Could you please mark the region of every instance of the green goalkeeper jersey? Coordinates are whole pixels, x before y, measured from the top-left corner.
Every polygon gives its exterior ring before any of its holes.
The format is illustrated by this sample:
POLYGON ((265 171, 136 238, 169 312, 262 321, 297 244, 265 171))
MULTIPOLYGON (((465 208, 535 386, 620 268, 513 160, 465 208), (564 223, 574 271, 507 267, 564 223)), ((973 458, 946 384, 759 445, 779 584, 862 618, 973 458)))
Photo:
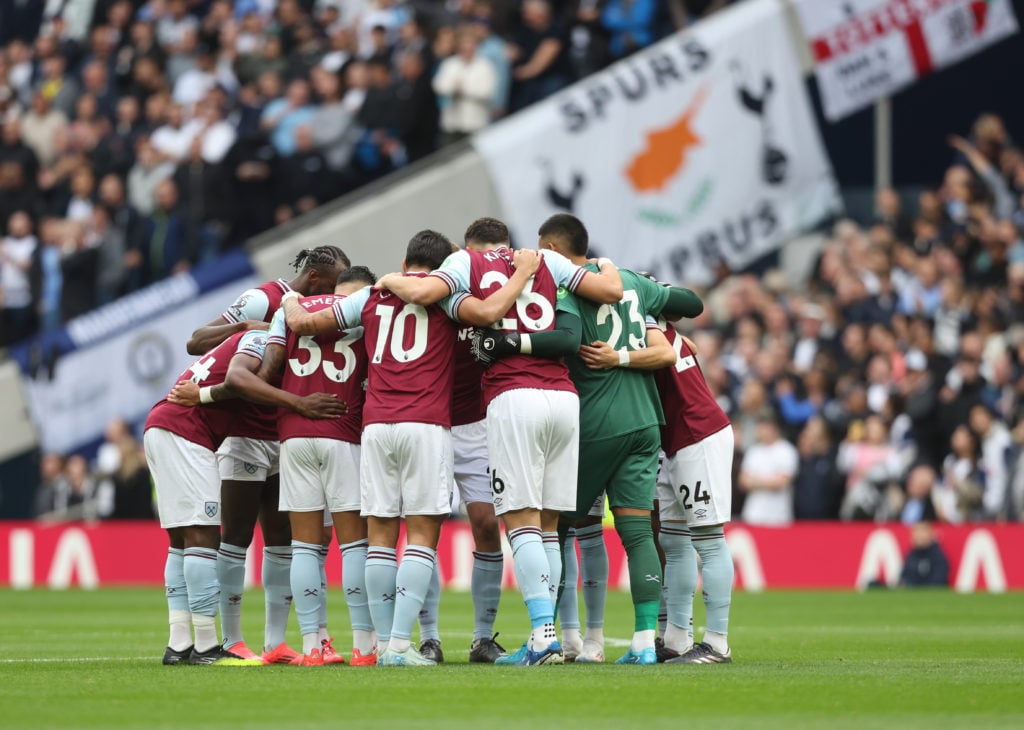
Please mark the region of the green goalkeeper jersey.
MULTIPOLYGON (((577 355, 564 359, 580 397, 580 441, 589 441, 610 438, 664 423, 664 417, 652 372, 619 367, 605 370, 593 370, 587 367, 577 355)), ((670 290, 627 269, 619 269, 625 291, 619 303, 599 305, 573 295, 583 326, 583 344, 599 341, 607 342, 615 350, 639 350, 646 347, 648 318, 660 315, 668 300, 670 290)), ((599 271, 595 265, 589 263, 585 268, 591 271, 599 271)))

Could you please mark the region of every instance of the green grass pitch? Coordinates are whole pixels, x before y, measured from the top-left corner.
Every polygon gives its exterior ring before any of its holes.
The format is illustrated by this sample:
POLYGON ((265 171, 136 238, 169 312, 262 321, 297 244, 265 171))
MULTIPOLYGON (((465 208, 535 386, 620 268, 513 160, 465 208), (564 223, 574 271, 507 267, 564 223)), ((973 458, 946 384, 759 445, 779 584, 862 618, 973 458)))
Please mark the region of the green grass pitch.
MULTIPOLYGON (((528 668, 467 665, 473 615, 469 594, 445 593, 440 623, 448 663, 436 668, 164 667, 159 663, 166 638, 164 601, 160 589, 106 589, 95 592, 0 591, 0 728, 209 728, 432 727, 486 729, 513 727, 646 728, 683 726, 781 728, 1024 728, 1024 593, 961 595, 944 592, 774 592, 734 595, 731 636, 735 663, 721 666, 559 666, 528 668)), ((633 625, 628 595, 609 594, 606 628, 609 660, 622 654, 633 625)), ((505 593, 499 616, 500 641, 512 649, 525 637, 526 616, 517 593, 505 593)), ((246 636, 254 647, 262 634, 262 595, 248 593, 244 613, 246 636)), ((350 644, 341 590, 333 590, 332 628, 340 651, 350 644)), ((695 622, 702 625, 704 611, 698 606, 695 622)), ((293 626, 289 643, 301 643, 293 626)))

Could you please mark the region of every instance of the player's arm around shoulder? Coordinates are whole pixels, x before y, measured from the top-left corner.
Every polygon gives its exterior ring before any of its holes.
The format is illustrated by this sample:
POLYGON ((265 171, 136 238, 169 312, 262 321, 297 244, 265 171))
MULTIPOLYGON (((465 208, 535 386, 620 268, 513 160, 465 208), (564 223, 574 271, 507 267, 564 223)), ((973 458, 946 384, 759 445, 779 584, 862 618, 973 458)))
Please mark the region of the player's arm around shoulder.
POLYGON ((268 326, 263 320, 270 304, 265 293, 256 287, 243 292, 221 316, 195 330, 186 344, 187 353, 197 356, 202 355, 216 347, 233 334, 249 330, 261 329, 266 330, 268 326))
MULTIPOLYGON (((347 413, 347 405, 332 394, 316 393, 301 397, 271 385, 266 381, 276 372, 273 361, 268 365, 265 361, 267 349, 271 347, 264 338, 262 349, 257 352, 256 348, 244 346, 248 335, 240 341, 238 349, 229 364, 224 385, 228 394, 263 405, 287 408, 308 418, 335 418, 347 413)), ((279 358, 278 371, 283 364, 284 349, 278 345, 272 345, 281 353, 272 357, 279 358)))
POLYGON ((616 266, 609 259, 601 258, 595 262, 599 269, 599 273, 594 273, 574 264, 556 251, 544 249, 542 255, 557 284, 587 299, 604 304, 612 304, 621 300, 624 291, 622 279, 616 266))
POLYGON ((579 354, 581 360, 591 369, 599 370, 619 367, 642 370, 657 370, 675 365, 677 357, 674 349, 663 334, 651 320, 647 327, 645 348, 634 350, 623 348, 615 350, 606 342, 598 341, 581 346, 579 354))
POLYGON ((471 267, 469 256, 466 251, 462 250, 453 253, 446 258, 441 267, 424 277, 408 276, 398 273, 388 274, 380 278, 373 288, 388 291, 408 303, 426 306, 437 303, 452 294, 469 291, 469 278, 471 267))
POLYGON ((313 312, 306 311, 298 301, 299 297, 297 293, 289 292, 282 298, 281 305, 287 327, 300 336, 310 336, 346 329, 346 320, 353 317, 356 321, 350 324, 361 323, 361 309, 369 295, 369 286, 364 289, 336 303, 334 307, 313 312))

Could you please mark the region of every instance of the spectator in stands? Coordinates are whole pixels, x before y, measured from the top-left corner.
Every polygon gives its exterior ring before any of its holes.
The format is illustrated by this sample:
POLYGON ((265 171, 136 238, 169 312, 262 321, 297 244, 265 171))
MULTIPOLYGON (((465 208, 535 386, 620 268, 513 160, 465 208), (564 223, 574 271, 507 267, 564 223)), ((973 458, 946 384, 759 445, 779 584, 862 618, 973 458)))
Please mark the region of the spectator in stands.
POLYGON ((905 557, 899 583, 903 587, 933 587, 938 586, 949 587, 949 562, 936 539, 930 521, 920 521, 915 523, 911 529, 911 549, 905 557))
POLYGON ((394 95, 397 102, 396 109, 399 122, 397 130, 398 141, 401 145, 404 162, 415 162, 437 149, 438 125, 437 109, 438 103, 427 70, 426 60, 420 52, 408 51, 397 58, 398 71, 394 86, 394 95))
POLYGON ((821 417, 812 417, 803 428, 797 441, 799 460, 797 476, 794 482, 794 518, 800 520, 823 519, 834 519, 838 512, 837 485, 839 481, 835 466, 836 454, 831 445, 827 424, 821 417))
POLYGON ((754 525, 781 526, 790 523, 793 518, 793 485, 799 467, 799 455, 793 445, 782 439, 778 423, 773 417, 761 417, 757 424, 757 442, 745 450, 737 486, 747 494, 741 515, 743 521, 754 525))
MULTIPOLYGON (((359 135, 355 117, 361 102, 353 108, 345 103, 342 90, 342 83, 337 73, 317 67, 312 73, 313 84, 320 101, 307 128, 312 134, 312 139, 317 149, 323 155, 329 169, 337 179, 329 185, 328 189, 336 193, 344 189, 340 177, 351 161, 353 151, 359 135)), ((354 62, 350 64, 349 71, 354 67, 364 68, 361 63, 354 62)), ((346 78, 351 78, 355 75, 351 74, 346 78)))
POLYGON ((227 228, 227 212, 224 207, 222 193, 225 183, 222 165, 208 162, 203 153, 207 146, 205 137, 198 136, 192 140, 187 158, 178 165, 172 178, 179 194, 184 229, 185 249, 194 253, 199 262, 210 260, 218 253, 227 228))
POLYGON ((294 153, 296 145, 295 130, 300 126, 309 124, 312 120, 315 110, 310 104, 310 95, 309 84, 303 79, 295 79, 289 83, 285 98, 272 100, 263 111, 261 118, 261 128, 270 135, 271 142, 280 156, 287 156, 294 153))
POLYGON ((127 270, 125 263, 127 249, 124 234, 112 223, 110 210, 102 205, 98 205, 93 208, 89 227, 87 231, 87 245, 97 252, 97 271, 95 284, 96 300, 97 306, 112 302, 124 291, 127 280, 127 270))
POLYGON ((153 519, 152 489, 143 449, 132 433, 127 423, 120 419, 116 419, 107 426, 104 442, 98 450, 95 466, 97 512, 100 517, 112 519, 153 519))
POLYGON ((568 40, 566 31, 554 17, 549 0, 523 0, 521 24, 512 34, 511 56, 513 60, 511 103, 511 110, 516 111, 545 98, 568 86, 572 81, 572 67, 567 53, 568 40))
POLYGON ((95 484, 90 474, 88 463, 83 456, 76 454, 67 459, 63 473, 63 478, 54 482, 53 502, 42 506, 48 507, 47 511, 39 515, 39 519, 45 521, 64 521, 91 520, 96 518, 95 484))
POLYGON ((945 458, 942 465, 942 478, 938 495, 939 516, 944 520, 956 523, 979 520, 983 515, 985 484, 984 473, 981 467, 981 452, 978 437, 965 423, 955 429, 950 441, 950 452, 945 458))
POLYGON ((262 232, 273 225, 273 213, 277 206, 277 185, 280 179, 274 176, 279 170, 279 159, 273 146, 264 136, 253 136, 242 139, 234 145, 225 161, 226 174, 231 181, 231 211, 230 242, 237 244, 252 236, 262 232))
POLYGON ((23 116, 21 127, 21 138, 33 151, 41 166, 48 167, 55 162, 57 154, 57 140, 61 138, 68 124, 67 117, 64 113, 53 108, 49 98, 43 92, 37 92, 32 96, 32 109, 23 116))
POLYGON ((96 284, 98 271, 99 251, 90 244, 86 237, 86 225, 79 221, 66 220, 62 223, 64 243, 63 255, 61 261, 61 272, 62 288, 60 298, 61 321, 65 323, 95 307, 97 302, 97 293, 96 284))
POLYGON ((396 87, 393 83, 388 62, 380 58, 372 58, 367 63, 369 85, 357 119, 364 131, 356 146, 354 156, 355 173, 364 181, 372 180, 404 164, 404 152, 397 137, 397 131, 401 123, 399 102, 395 95, 396 87))
POLYGON ((0 240, 0 303, 2 307, 0 337, 0 347, 9 345, 34 333, 36 329, 36 314, 33 302, 29 271, 39 242, 33 234, 32 221, 26 211, 17 211, 11 215, 7 225, 8 234, 0 240))
POLYGON ((184 222, 178 209, 178 189, 173 179, 165 179, 158 183, 155 194, 156 203, 152 215, 143 220, 141 227, 142 235, 141 251, 143 260, 142 270, 145 283, 157 281, 171 274, 186 271, 191 267, 191 252, 189 251, 184 222))
POLYGON ((846 520, 868 520, 887 517, 889 486, 899 481, 902 468, 897 450, 890 442, 887 425, 879 415, 871 415, 864 421, 852 422, 847 437, 839 446, 837 465, 840 472, 846 475, 846 488, 839 512, 840 518, 846 520))
POLYGON ((476 0, 473 5, 470 21, 477 34, 478 46, 478 54, 491 62, 495 75, 495 85, 491 103, 491 116, 494 120, 504 115, 508 107, 511 81, 511 66, 509 60, 509 46, 501 37, 494 32, 494 7, 491 0, 476 0))
POLYGON ((45 332, 52 332, 60 328, 61 322, 61 298, 63 287, 63 274, 62 263, 64 243, 63 223, 55 218, 45 218, 39 223, 40 243, 37 247, 30 274, 33 290, 33 300, 37 303, 40 331, 45 332))
POLYGON ((40 463, 40 481, 36 491, 34 506, 34 516, 41 517, 53 511, 58 500, 58 495, 66 494, 68 490, 67 482, 64 474, 65 460, 62 455, 55 453, 47 453, 42 456, 40 463))
POLYGON ((969 419, 969 426, 981 441, 981 466, 985 487, 983 502, 986 517, 990 519, 1005 519, 1009 511, 1008 506, 1009 491, 1008 486, 1012 439, 1009 431, 989 406, 982 404, 978 404, 971 408, 969 419))
POLYGON ((480 130, 489 123, 497 84, 497 75, 491 61, 478 52, 478 32, 473 26, 465 26, 458 31, 458 53, 441 62, 433 81, 433 88, 440 98, 441 108, 441 129, 443 133, 443 144, 449 144, 480 130))
POLYGON ((911 350, 905 357, 907 372, 899 386, 901 394, 905 400, 905 411, 912 421, 912 433, 919 452, 919 459, 936 468, 941 462, 945 446, 943 442, 942 425, 937 416, 939 404, 938 397, 939 388, 928 368, 927 357, 919 350, 911 350))
POLYGON ((127 192, 130 205, 140 216, 148 216, 153 213, 156 202, 155 196, 158 186, 173 175, 175 168, 173 162, 161 160, 160 154, 153 147, 148 138, 141 138, 138 144, 137 153, 137 161, 128 173, 127 180, 127 192))
POLYGON ((315 148, 313 132, 309 125, 297 128, 295 133, 297 142, 295 154, 283 160, 282 168, 288 182, 285 192, 285 200, 275 213, 276 222, 280 224, 297 215, 308 212, 330 198, 334 189, 333 180, 323 154, 315 148))
POLYGON ((906 498, 900 514, 900 520, 905 524, 915 524, 922 521, 934 521, 938 518, 935 502, 937 491, 937 476, 935 470, 929 465, 918 465, 911 469, 906 480, 906 498))
POLYGON ((601 13, 601 23, 610 35, 609 50, 613 59, 617 59, 650 45, 654 39, 654 25, 656 6, 655 0, 608 0, 601 13))

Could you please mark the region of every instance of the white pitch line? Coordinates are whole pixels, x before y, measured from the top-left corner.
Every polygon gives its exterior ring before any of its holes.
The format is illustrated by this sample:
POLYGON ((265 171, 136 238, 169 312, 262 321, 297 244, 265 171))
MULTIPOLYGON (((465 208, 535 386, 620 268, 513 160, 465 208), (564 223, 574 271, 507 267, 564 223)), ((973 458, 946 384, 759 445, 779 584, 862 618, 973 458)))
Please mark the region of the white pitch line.
POLYGON ((0 664, 55 663, 82 662, 121 662, 145 660, 154 660, 154 656, 122 657, 117 657, 107 656, 105 657, 44 657, 28 658, 0 659, 0 664))

